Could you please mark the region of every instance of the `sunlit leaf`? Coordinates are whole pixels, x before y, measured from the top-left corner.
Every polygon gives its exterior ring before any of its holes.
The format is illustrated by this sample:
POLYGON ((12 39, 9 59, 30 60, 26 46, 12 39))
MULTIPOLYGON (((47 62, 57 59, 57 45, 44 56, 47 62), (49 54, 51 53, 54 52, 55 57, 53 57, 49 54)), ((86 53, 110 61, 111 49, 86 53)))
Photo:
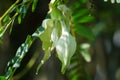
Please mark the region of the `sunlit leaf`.
POLYGON ((55 26, 54 24, 55 27, 52 32, 51 37, 52 43, 53 41, 53 46, 56 46, 58 40, 61 35, 61 25, 59 21, 55 21, 55 26))
POLYGON ((4 32, 4 30, 2 26, 0 29, 0 37, 2 37, 4 32))
POLYGON ((88 62, 92 61, 91 60, 91 56, 89 52, 90 46, 90 44, 86 43, 84 43, 80 45, 80 52, 85 60, 88 62))
POLYGON ((42 42, 42 47, 45 52, 44 56, 37 68, 36 74, 38 74, 38 72, 42 65, 48 60, 51 55, 50 53, 51 51, 52 45, 51 36, 54 26, 53 20, 51 19, 45 19, 42 24, 42 26, 45 30, 44 31, 40 36, 40 38, 42 42))
POLYGON ((73 55, 76 49, 76 42, 74 38, 73 38, 69 32, 68 27, 67 29, 68 25, 67 27, 64 22, 61 21, 61 26, 62 24, 61 28, 62 26, 62 34, 59 39, 56 46, 56 50, 58 55, 58 57, 62 63, 62 72, 63 74, 70 63, 71 58, 73 55))
POLYGON ((57 20, 61 20, 59 19, 63 18, 62 14, 58 7, 51 5, 50 7, 50 11, 49 11, 51 18, 52 19, 57 20))
POLYGON ((56 0, 51 0, 50 4, 51 2, 53 4, 55 1, 56 0))
POLYGON ((13 68, 16 68, 20 67, 20 61, 18 60, 14 63, 13 68))
POLYGON ((11 13, 15 11, 17 11, 18 7, 16 6, 15 6, 10 10, 10 14, 11 13))
POLYGON ((43 26, 45 30, 43 31, 45 32, 40 35, 40 38, 42 42, 42 46, 43 50, 47 50, 50 49, 51 45, 52 46, 51 38, 51 34, 53 30, 54 26, 53 21, 52 19, 45 19, 42 24, 42 26, 43 26))
POLYGON ((66 5, 59 5, 57 8, 61 11, 63 17, 65 17, 63 18, 65 20, 65 22, 67 25, 69 25, 69 21, 71 18, 72 13, 70 9, 66 5), (65 19, 64 18, 65 18, 65 19))
POLYGON ((13 19, 11 25, 10 30, 10 34, 11 34, 13 27, 15 19, 13 19))

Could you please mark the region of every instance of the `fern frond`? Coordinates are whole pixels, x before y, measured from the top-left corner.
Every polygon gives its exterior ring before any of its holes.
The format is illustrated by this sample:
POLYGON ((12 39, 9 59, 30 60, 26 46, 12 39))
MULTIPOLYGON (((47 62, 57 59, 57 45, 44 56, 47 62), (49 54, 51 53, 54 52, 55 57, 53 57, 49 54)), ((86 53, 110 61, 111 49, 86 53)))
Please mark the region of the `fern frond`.
POLYGON ((71 65, 70 65, 66 74, 67 74, 68 80, 89 80, 89 76, 85 76, 87 75, 87 73, 85 69, 85 62, 83 58, 80 53, 75 53, 75 54, 72 59, 71 61, 71 65))
POLYGON ((94 20, 94 17, 90 14, 90 10, 86 7, 86 3, 89 1, 86 0, 77 0, 72 4, 71 9, 73 13, 72 16, 72 20, 73 26, 75 30, 76 33, 82 37, 84 37, 90 40, 94 40, 94 36, 90 29, 87 27, 86 28, 86 24, 87 24, 94 20))
MULTIPOLYGON (((94 20, 94 17, 90 15, 90 12, 88 8, 86 8, 86 3, 89 1, 87 0, 77 0, 71 5, 71 9, 73 13, 72 16, 72 21, 73 25, 72 23, 74 30, 75 28, 75 32, 80 36, 78 37, 83 37, 91 41, 95 40, 94 39, 94 36, 92 30, 88 27, 86 27, 86 25, 94 20)), ((68 78, 68 80, 90 80, 90 79, 85 69, 85 62, 84 58, 80 52, 80 48, 76 49, 78 50, 77 53, 75 53, 71 60, 71 63, 66 74, 68 78)))

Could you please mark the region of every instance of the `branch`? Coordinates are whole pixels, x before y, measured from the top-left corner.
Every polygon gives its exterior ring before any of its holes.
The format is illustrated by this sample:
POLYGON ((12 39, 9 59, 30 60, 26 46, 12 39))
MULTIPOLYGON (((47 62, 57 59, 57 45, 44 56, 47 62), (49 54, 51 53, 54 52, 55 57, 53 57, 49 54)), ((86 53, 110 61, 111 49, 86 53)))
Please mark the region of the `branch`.
POLYGON ((32 35, 31 37, 29 34, 25 42, 22 44, 21 45, 18 49, 16 53, 15 57, 11 58, 13 59, 9 61, 7 66, 7 70, 5 76, 6 80, 7 79, 11 78, 14 73, 19 66, 20 68, 20 63, 28 51, 32 44, 35 40, 36 38, 40 38, 38 37, 43 33, 44 29, 44 28, 40 26, 32 35))
POLYGON ((0 18, 0 23, 2 21, 7 14, 10 14, 8 13, 12 11, 11 10, 22 0, 18 0, 12 5, 11 6, 0 18))

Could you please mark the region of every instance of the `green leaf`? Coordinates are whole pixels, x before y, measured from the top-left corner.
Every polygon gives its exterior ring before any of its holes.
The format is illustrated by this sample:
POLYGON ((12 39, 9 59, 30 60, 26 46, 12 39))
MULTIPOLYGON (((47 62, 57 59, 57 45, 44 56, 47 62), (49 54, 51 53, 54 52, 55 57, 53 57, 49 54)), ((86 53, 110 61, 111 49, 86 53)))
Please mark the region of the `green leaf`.
POLYGON ((70 79, 73 80, 77 80, 82 79, 78 77, 81 77, 79 76, 81 75, 77 74, 75 75, 70 79))
POLYGON ((9 33, 11 34, 13 27, 15 19, 13 19, 11 25, 9 33))
POLYGON ((46 50, 43 58, 37 68, 36 73, 37 75, 42 65, 50 58, 51 54, 50 55, 50 50, 47 51, 46 50))
POLYGON ((65 5, 59 5, 57 8, 61 11, 63 18, 65 21, 66 25, 69 25, 69 21, 71 18, 72 13, 70 9, 65 5))
POLYGON ((60 21, 55 21, 55 27, 52 32, 51 37, 51 39, 53 43, 53 47, 55 47, 59 38, 61 35, 61 29, 62 31, 60 21))
POLYGON ((73 12, 73 15, 72 20, 79 20, 77 19, 81 18, 81 16, 85 16, 86 14, 90 14, 89 13, 88 9, 81 9, 83 10, 79 10, 75 12, 73 12))
POLYGON ((0 29, 0 39, 2 37, 5 31, 4 30, 2 26, 0 29))
POLYGON ((33 0, 32 8, 32 12, 34 12, 37 4, 38 0, 33 0))
POLYGON ((90 29, 85 27, 85 26, 80 25, 76 25, 74 26, 76 33, 77 33, 81 36, 82 36, 92 41, 94 40, 94 36, 91 30, 90 29))
POLYGON ((61 23, 62 27, 61 25, 62 29, 62 34, 59 39, 56 45, 56 49, 58 57, 62 63, 62 70, 61 70, 63 74, 70 63, 71 58, 73 55, 76 49, 76 41, 75 40, 69 32, 68 27, 67 29, 68 25, 67 27, 66 25, 62 20, 61 23))
MULTIPOLYGON (((75 80, 73 79, 72 79, 75 75, 79 73, 80 70, 78 67, 73 68, 75 69, 72 68, 69 74, 70 78, 69 76, 70 80, 75 80)), ((79 74, 79 75, 80 75, 81 74, 79 74)))
POLYGON ((18 22, 20 25, 21 21, 21 15, 19 15, 18 18, 18 22))
POLYGON ((80 52, 85 60, 88 62, 92 61, 91 60, 91 57, 89 52, 90 46, 90 44, 86 43, 82 44, 80 46, 80 52))
POLYGON ((76 23, 86 23, 90 22, 94 20, 94 17, 89 15, 87 16, 86 16, 79 18, 81 17, 75 18, 73 18, 73 21, 76 21, 76 23))
POLYGON ((70 8, 70 9, 74 10, 78 9, 81 5, 81 2, 80 4, 77 0, 70 8))
POLYGON ((40 38, 42 42, 42 47, 45 52, 44 56, 37 68, 36 74, 38 74, 38 72, 42 65, 48 60, 51 55, 50 53, 52 46, 51 36, 54 26, 53 20, 51 19, 45 19, 42 24, 42 27, 45 29, 43 33, 41 33, 40 38))
POLYGON ((3 22, 7 23, 10 19, 11 19, 9 15, 7 15, 3 20, 3 22))
POLYGON ((51 36, 54 26, 54 24, 52 19, 45 19, 42 24, 42 25, 45 30, 44 31, 40 36, 40 38, 42 42, 42 47, 44 51, 45 49, 45 51, 49 49, 50 49, 51 45, 52 47, 51 36))
POLYGON ((82 5, 86 3, 88 0, 76 0, 76 2, 74 2, 70 8, 74 11, 79 9, 82 5))
POLYGON ((0 76, 0 80, 5 80, 7 79, 3 76, 0 76))

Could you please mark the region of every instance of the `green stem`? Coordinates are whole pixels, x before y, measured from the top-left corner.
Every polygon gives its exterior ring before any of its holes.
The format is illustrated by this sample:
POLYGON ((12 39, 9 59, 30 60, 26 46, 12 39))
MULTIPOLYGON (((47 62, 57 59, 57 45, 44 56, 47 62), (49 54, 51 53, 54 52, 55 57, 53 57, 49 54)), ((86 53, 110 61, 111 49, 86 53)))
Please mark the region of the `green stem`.
MULTIPOLYGON (((22 53, 23 57, 19 58, 17 60, 14 61, 13 65, 8 66, 8 69, 10 68, 12 68, 12 73, 9 73, 9 70, 6 72, 5 76, 7 80, 12 80, 12 77, 14 74, 16 70, 18 67, 13 68, 13 66, 16 63, 16 61, 18 61, 19 60, 21 62, 27 52, 27 53, 32 44, 35 41, 35 38, 31 37, 31 36, 28 36, 25 42, 25 43, 22 44, 25 44, 29 46, 27 47, 27 51, 24 51, 24 49, 20 49, 23 48, 24 46, 21 45, 18 49, 17 51, 16 54, 19 54, 20 55, 22 53), (21 51, 19 52, 19 48, 21 51), (24 53, 23 52, 24 52, 24 53), (9 73, 9 74, 8 73, 9 73)), ((16 56, 18 56, 16 55, 16 56)))
POLYGON ((12 5, 11 6, 0 18, 0 23, 4 17, 8 14, 9 14, 10 11, 22 0, 18 0, 12 5))
POLYGON ((5 32, 12 22, 18 14, 19 13, 15 13, 14 15, 9 22, 5 25, 7 27, 1 27, 0 30, 0 37, 2 37, 5 32))

